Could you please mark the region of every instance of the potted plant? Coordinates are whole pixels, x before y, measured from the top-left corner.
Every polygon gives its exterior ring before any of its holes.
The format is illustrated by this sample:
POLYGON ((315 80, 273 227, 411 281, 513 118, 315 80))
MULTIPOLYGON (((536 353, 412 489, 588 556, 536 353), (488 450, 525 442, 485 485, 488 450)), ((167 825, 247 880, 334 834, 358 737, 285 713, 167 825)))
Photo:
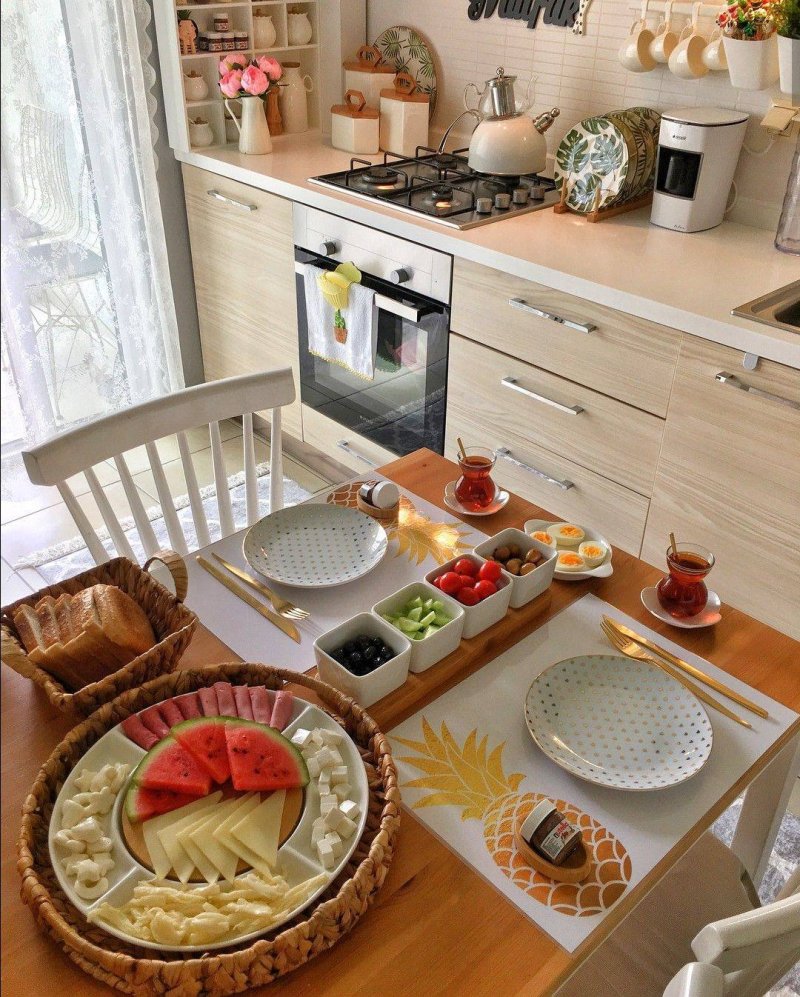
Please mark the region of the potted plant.
POLYGON ((771 0, 736 0, 718 15, 717 22, 723 33, 723 43, 732 85, 737 88, 751 90, 763 90, 775 83, 779 77, 777 47, 777 38, 771 0))
POLYGON ((772 14, 776 25, 780 79, 780 88, 782 92, 792 97, 794 103, 800 100, 800 0, 775 0, 772 6, 772 14))
POLYGON ((336 342, 342 345, 346 343, 348 335, 348 330, 346 326, 346 322, 341 310, 336 309, 334 317, 334 334, 336 342))
POLYGON ((250 60, 244 55, 237 52, 226 55, 219 63, 219 86, 227 108, 239 132, 239 151, 244 154, 262 155, 272 152, 272 143, 262 99, 272 88, 276 87, 283 74, 282 66, 275 59, 265 56, 250 60), (229 104, 229 99, 240 99, 242 107, 242 120, 240 125, 229 104))

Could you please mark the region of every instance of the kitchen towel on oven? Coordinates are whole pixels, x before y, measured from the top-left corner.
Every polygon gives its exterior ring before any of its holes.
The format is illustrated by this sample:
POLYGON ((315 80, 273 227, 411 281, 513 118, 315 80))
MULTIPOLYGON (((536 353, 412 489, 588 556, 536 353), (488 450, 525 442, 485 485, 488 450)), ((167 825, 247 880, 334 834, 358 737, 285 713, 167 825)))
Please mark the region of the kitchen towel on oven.
POLYGON ((375 292, 357 283, 350 284, 347 308, 338 310, 328 303, 316 279, 326 271, 306 263, 304 277, 308 332, 308 347, 311 354, 338 365, 365 380, 373 380, 375 371, 377 336, 377 325, 375 313, 375 292))

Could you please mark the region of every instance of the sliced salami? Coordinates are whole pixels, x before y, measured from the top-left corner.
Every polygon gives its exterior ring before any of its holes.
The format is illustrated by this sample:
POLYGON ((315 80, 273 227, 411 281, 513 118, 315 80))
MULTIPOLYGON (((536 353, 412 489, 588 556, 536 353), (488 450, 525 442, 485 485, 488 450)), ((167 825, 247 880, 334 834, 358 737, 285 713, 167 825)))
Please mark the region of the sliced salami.
POLYGON ((275 694, 271 690, 267 690, 265 686, 250 686, 249 693, 253 715, 253 719, 257 722, 270 726, 274 703, 275 694))
POLYGON ((254 716, 251 703, 248 687, 243 685, 233 686, 233 694, 238 715, 241 719, 254 720, 254 716))
POLYGON ((270 725, 277 730, 282 731, 290 721, 293 709, 293 694, 287 691, 280 690, 276 694, 275 701, 271 718, 270 725))
POLYGON ((127 737, 146 751, 158 742, 159 738, 149 729, 143 724, 139 714, 134 714, 124 720, 121 725, 127 737))
POLYGON ((156 735, 159 740, 169 736, 170 727, 165 722, 160 712, 158 705, 154 705, 139 713, 139 715, 145 727, 146 727, 156 735))
POLYGON ((184 720, 183 715, 178 706, 173 699, 168 699, 159 704, 160 713, 168 727, 172 727, 184 720))
POLYGON ((219 715, 224 716, 237 717, 236 703, 234 697, 232 684, 225 682, 218 682, 214 684, 213 688, 216 693, 219 715))
POLYGON ((215 716, 219 715, 219 710, 216 692, 213 687, 203 687, 198 690, 197 694, 203 716, 215 716))
MULTIPOLYGON (((200 702, 197 693, 190 693, 175 698, 175 701, 184 719, 192 719, 200 717, 204 715, 200 707, 200 702)), ((217 701, 215 695, 213 700, 217 701)))

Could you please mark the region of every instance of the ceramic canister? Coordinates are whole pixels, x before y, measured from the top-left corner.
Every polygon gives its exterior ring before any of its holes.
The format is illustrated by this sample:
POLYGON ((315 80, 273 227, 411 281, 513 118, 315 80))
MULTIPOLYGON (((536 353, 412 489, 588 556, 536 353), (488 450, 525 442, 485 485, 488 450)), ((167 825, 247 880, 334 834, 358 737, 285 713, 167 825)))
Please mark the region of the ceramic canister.
POLYGON ((381 91, 380 109, 380 147, 385 151, 408 157, 415 155, 417 147, 428 145, 429 115, 429 95, 418 92, 416 82, 408 73, 401 72, 395 77, 393 89, 385 89, 381 91))
POLYGON ((381 91, 389 87, 396 72, 395 67, 384 62, 380 50, 375 46, 362 46, 358 51, 356 60, 344 62, 345 76, 345 86, 347 90, 354 90, 362 93, 367 105, 372 108, 379 109, 380 103, 381 91))
POLYGON ((379 113, 375 108, 367 107, 363 93, 349 89, 345 95, 345 103, 331 107, 331 139, 333 147, 349 152, 359 154, 376 154, 379 150, 379 113))

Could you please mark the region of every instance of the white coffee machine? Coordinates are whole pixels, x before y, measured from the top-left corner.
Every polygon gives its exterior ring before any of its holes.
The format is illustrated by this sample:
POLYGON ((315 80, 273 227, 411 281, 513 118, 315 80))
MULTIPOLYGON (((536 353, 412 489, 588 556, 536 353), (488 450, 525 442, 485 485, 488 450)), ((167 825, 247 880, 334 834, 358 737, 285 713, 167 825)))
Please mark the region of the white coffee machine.
POLYGON ((739 155, 744 138, 748 117, 746 113, 714 108, 696 107, 667 112, 662 115, 651 218, 652 224, 682 232, 696 232, 716 227, 723 220, 739 155))

